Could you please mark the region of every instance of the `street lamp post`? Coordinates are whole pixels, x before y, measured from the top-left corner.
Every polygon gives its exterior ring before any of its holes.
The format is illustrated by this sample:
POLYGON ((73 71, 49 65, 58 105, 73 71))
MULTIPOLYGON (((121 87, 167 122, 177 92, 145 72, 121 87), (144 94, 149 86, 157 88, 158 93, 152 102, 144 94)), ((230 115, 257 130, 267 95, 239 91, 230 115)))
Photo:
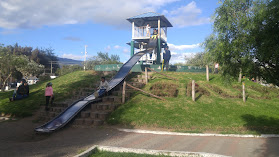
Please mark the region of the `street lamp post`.
MULTIPOLYGON (((84 72, 86 69, 86 61, 87 53, 86 48, 89 46, 85 45, 84 59, 84 72)), ((81 53, 83 53, 82 51, 81 53)))

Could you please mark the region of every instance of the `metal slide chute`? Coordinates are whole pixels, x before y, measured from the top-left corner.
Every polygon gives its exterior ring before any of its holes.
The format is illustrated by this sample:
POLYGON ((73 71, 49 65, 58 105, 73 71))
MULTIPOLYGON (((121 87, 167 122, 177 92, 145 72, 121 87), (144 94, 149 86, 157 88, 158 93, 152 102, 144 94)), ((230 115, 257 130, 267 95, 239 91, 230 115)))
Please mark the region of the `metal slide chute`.
MULTIPOLYGON (((67 124, 69 122, 85 107, 89 104, 93 103, 101 100, 97 99, 103 96, 103 95, 98 96, 97 98, 93 94, 86 97, 75 102, 52 120, 36 128, 35 129, 36 132, 47 133, 49 133, 57 130, 61 128, 67 124)), ((128 74, 129 72, 132 68, 144 54, 149 53, 151 52, 156 45, 156 42, 152 41, 149 44, 148 49, 137 53, 132 56, 120 69, 116 75, 111 79, 109 83, 109 87, 107 91, 108 92, 115 88, 117 85, 121 84, 128 74)))

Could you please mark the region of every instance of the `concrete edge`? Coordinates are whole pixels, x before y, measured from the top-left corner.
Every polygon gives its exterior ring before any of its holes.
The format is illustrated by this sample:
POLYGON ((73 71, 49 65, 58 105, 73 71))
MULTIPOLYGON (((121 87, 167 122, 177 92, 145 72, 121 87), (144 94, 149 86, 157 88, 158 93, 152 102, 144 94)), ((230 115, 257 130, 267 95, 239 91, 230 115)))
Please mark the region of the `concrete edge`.
POLYGON ((205 134, 199 133, 183 133, 175 132, 157 131, 144 130, 134 129, 124 129, 118 128, 117 130, 125 132, 140 133, 145 134, 149 134, 166 135, 172 135, 189 136, 201 136, 206 137, 210 136, 223 137, 233 137, 250 138, 279 138, 279 135, 275 134, 269 134, 255 135, 251 135, 231 134, 213 134, 203 133, 205 134))
POLYGON ((227 156, 221 155, 209 153, 199 152, 194 152, 180 151, 176 151, 158 150, 142 149, 138 149, 119 147, 103 146, 97 145, 95 145, 93 146, 84 152, 75 156, 76 157, 87 157, 93 153, 97 148, 103 151, 116 152, 118 152, 123 153, 121 152, 128 153, 144 154, 155 155, 164 155, 180 157, 186 156, 193 157, 229 157, 227 156))
POLYGON ((74 156, 75 157, 87 157, 93 153, 97 148, 98 145, 94 145, 85 151, 79 154, 74 156))

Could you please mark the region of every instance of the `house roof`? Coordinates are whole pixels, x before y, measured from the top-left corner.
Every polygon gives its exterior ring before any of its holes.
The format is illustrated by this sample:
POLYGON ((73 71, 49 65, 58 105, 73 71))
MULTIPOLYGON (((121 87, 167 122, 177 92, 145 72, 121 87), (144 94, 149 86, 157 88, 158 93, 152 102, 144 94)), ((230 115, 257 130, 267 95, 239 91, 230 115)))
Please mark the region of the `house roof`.
POLYGON ((39 79, 35 76, 31 76, 27 77, 27 80, 32 80, 39 79))
POLYGON ((173 27, 172 25, 165 16, 154 12, 148 12, 132 17, 131 17, 127 19, 130 23, 134 22, 136 27, 145 26, 148 24, 153 28, 158 28, 158 20, 160 17, 160 27, 173 27))

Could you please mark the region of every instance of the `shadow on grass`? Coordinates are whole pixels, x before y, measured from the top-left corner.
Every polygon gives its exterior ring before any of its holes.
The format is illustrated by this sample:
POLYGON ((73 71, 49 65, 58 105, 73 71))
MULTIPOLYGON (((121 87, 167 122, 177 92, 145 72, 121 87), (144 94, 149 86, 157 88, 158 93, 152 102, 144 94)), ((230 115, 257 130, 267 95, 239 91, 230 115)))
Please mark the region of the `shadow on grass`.
POLYGON ((267 115, 256 116, 249 114, 244 114, 246 115, 242 115, 242 119, 247 123, 244 126, 247 130, 255 132, 259 134, 279 134, 279 119, 277 118, 271 117, 265 116, 267 115))
POLYGON ((213 77, 211 77, 210 76, 209 81, 211 81, 215 79, 214 75, 213 77))
POLYGON ((196 97, 196 101, 198 101, 203 95, 204 94, 200 94, 198 95, 200 96, 196 97))
MULTIPOLYGON (((246 126, 246 129, 257 133, 260 134, 279 134, 279 118, 269 117, 265 115, 258 116, 254 116, 249 114, 244 114, 246 115, 242 115, 242 119, 246 121, 245 128, 246 126)), ((254 151, 255 154, 261 154, 261 156, 278 156, 279 152, 278 146, 279 142, 279 138, 265 138, 267 139, 262 139, 264 140, 263 144, 259 146, 257 150, 254 151)))

